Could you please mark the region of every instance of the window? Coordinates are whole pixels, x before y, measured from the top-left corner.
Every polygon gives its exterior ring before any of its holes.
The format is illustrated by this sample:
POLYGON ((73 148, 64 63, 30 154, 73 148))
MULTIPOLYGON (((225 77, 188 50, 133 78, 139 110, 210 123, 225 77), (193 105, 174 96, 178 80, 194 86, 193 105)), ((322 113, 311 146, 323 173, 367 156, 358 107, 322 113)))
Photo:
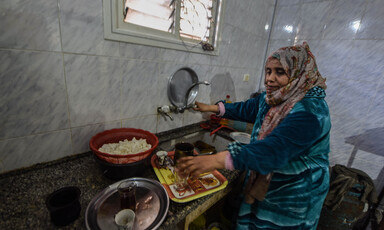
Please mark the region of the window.
POLYGON ((222 0, 103 0, 104 16, 104 34, 106 39, 160 47, 214 55, 217 55, 218 47, 218 40, 222 11, 222 0))

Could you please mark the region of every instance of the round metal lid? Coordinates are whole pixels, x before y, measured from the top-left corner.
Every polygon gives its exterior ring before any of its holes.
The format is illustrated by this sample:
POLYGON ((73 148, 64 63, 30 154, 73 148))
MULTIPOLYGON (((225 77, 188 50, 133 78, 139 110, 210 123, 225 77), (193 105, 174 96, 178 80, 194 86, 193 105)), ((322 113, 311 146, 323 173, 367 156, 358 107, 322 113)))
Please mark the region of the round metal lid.
MULTIPOLYGON (((168 87, 167 91, 169 100, 173 105, 177 107, 181 107, 185 106, 186 95, 189 89, 193 84, 198 82, 198 77, 196 73, 191 69, 187 67, 185 67, 176 71, 170 78, 168 83, 168 87)), ((198 93, 199 87, 197 86, 190 91, 188 99, 188 105, 193 103, 198 93)))
POLYGON ((120 183, 124 181, 133 181, 137 184, 136 193, 136 202, 140 203, 136 212, 136 217, 134 227, 135 230, 148 229, 157 229, 163 222, 167 214, 169 206, 169 198, 165 188, 157 181, 152 179, 138 178, 131 178, 119 181, 109 186, 95 196, 88 205, 85 215, 85 220, 87 229, 92 230, 115 229, 114 215, 120 211, 120 199, 117 188, 120 183), (150 200, 152 201, 146 203, 146 201, 150 200))

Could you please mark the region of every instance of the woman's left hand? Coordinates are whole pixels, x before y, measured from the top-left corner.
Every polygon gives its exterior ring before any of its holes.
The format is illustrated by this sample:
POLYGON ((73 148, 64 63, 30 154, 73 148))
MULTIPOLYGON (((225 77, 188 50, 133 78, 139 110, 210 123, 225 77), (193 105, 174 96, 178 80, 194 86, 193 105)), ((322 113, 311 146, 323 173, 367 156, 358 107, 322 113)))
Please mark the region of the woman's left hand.
POLYGON ((192 177, 198 177, 200 174, 213 171, 213 170, 218 169, 225 168, 225 161, 226 155, 230 153, 227 151, 223 151, 225 152, 220 152, 216 154, 210 155, 187 157, 180 158, 177 162, 177 166, 179 170, 188 174, 192 177))

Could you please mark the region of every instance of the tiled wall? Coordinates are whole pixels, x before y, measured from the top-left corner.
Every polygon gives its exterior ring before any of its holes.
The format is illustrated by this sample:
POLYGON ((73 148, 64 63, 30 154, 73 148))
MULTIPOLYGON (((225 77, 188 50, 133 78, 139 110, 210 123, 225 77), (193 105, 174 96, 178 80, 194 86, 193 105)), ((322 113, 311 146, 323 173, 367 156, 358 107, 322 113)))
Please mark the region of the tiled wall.
POLYGON ((0 7, 0 173, 78 153, 88 151, 88 142, 91 136, 102 130, 118 127, 134 127, 159 132, 201 121, 201 114, 189 112, 173 115, 174 121, 156 115, 156 107, 169 103, 166 92, 168 77, 179 68, 185 66, 193 68, 202 80, 217 82, 220 76, 231 76, 231 85, 227 85, 221 95, 213 95, 215 84, 210 87, 200 86, 198 101, 211 102, 229 93, 234 101, 245 100, 259 86, 269 30, 273 28, 268 45, 268 53, 282 46, 290 45, 307 40, 317 59, 320 71, 327 79, 327 98, 332 116, 332 128, 330 161, 332 165, 337 164, 349 165, 367 172, 376 182, 380 189, 384 183, 384 152, 382 143, 384 139, 384 74, 383 54, 384 50, 384 0, 278 0, 272 27, 271 23, 274 7, 274 0, 226 0, 224 22, 219 56, 208 56, 158 48, 108 41, 103 39, 102 0, 38 0, 32 1, 2 0, 0 7), (242 82, 245 73, 252 75, 249 82, 242 82))
POLYGON ((384 87, 384 63, 383 59, 384 49, 384 0, 339 0, 335 1, 313 0, 278 0, 269 46, 270 51, 282 46, 286 46, 307 40, 317 60, 320 73, 327 78, 327 95, 326 99, 330 108, 332 121, 330 165, 339 164, 346 165, 363 170, 375 180, 379 192, 384 184, 384 87))
POLYGON ((156 110, 158 106, 170 104, 167 97, 167 88, 168 78, 179 68, 187 66, 195 70, 201 80, 217 82, 218 76, 229 76, 225 91, 221 90, 219 95, 210 90, 218 88, 213 84, 210 88, 202 85, 197 99, 208 103, 231 93, 232 100, 246 100, 251 93, 257 90, 269 32, 265 27, 272 20, 274 1, 266 0, 225 0, 223 31, 220 43, 220 56, 210 56, 104 40, 103 31, 102 0, 36 0, 32 1, 12 0, 1 0, 0 5, 0 172, 5 172, 70 155, 89 151, 88 144, 91 136, 103 130, 119 127, 132 127, 145 129, 156 133, 201 121, 201 114, 189 112, 173 115, 174 121, 158 116, 156 110), (242 82, 244 74, 251 74, 250 82, 242 82))

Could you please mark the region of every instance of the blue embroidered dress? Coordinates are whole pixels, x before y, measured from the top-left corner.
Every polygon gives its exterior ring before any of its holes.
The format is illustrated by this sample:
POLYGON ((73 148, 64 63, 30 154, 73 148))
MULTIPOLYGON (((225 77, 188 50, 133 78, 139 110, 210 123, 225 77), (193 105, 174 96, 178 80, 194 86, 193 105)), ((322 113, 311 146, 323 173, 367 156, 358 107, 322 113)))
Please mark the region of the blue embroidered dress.
POLYGON ((257 97, 244 102, 225 104, 225 113, 223 117, 231 119, 245 121, 254 123, 251 141, 249 145, 241 145, 235 142, 228 146, 235 169, 244 170, 253 170, 262 174, 273 172, 273 176, 264 201, 257 201, 252 205, 242 202, 238 216, 237 229, 290 229, 294 230, 305 229, 316 229, 322 206, 329 187, 328 154, 330 150, 329 145, 330 130, 331 126, 328 106, 324 99, 325 93, 321 87, 313 87, 301 101, 297 102, 293 108, 281 123, 266 137, 262 140, 257 140, 257 136, 264 118, 270 107, 265 101, 265 92, 257 97))

